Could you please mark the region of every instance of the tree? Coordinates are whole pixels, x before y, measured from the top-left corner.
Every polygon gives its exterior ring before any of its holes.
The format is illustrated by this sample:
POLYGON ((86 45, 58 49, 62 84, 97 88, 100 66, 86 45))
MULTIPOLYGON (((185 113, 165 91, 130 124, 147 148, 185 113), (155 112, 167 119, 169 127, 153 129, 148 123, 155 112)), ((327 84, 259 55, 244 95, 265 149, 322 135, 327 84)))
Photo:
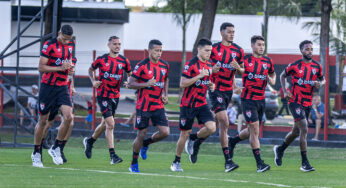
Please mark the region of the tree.
MULTIPOLYGON (((49 5, 46 10, 45 15, 44 36, 45 35, 49 34, 53 32, 53 14, 54 0, 48 0, 48 3, 49 5)), ((56 0, 58 1, 57 6, 58 4, 57 15, 57 25, 56 32, 58 32, 61 26, 62 12, 62 10, 63 0, 56 0)), ((57 36, 52 36, 52 38, 56 37, 57 36)))
POLYGON ((196 55, 197 53, 197 44, 200 39, 204 37, 210 39, 211 37, 214 24, 215 17, 218 3, 218 0, 205 0, 205 2, 202 17, 200 25, 198 34, 194 44, 193 51, 193 55, 196 55))

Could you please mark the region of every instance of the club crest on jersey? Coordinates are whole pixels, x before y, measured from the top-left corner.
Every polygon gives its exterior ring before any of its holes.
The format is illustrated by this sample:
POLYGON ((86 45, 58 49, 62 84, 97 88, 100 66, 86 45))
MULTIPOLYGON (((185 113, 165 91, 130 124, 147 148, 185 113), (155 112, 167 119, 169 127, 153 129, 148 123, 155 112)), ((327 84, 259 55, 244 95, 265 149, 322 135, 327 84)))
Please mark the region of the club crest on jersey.
POLYGON ((104 64, 107 66, 110 64, 108 63, 104 64))
POLYGON ((122 69, 123 65, 124 64, 119 63, 121 64, 118 64, 118 68, 121 69, 122 69))
POLYGON ((42 51, 46 52, 46 51, 48 47, 48 45, 44 45, 42 49, 42 51))
POLYGON ((44 103, 40 103, 40 109, 43 110, 44 110, 45 106, 45 104, 44 103))
POLYGON ((316 72, 316 69, 312 69, 312 72, 315 76, 316 72))
POLYGON ((60 48, 58 48, 57 49, 60 53, 60 48))
POLYGON ((161 69, 161 72, 164 76, 166 74, 166 70, 165 69, 161 69))
POLYGON ((300 70, 299 69, 299 73, 302 73, 304 71, 300 70))
POLYGON ((262 65, 264 69, 267 69, 267 64, 265 63, 262 65))
POLYGON ((252 79, 253 78, 253 74, 251 73, 249 73, 248 76, 249 79, 252 79))
POLYGON ((71 54, 72 52, 72 47, 71 47, 68 49, 71 54))
POLYGON ((223 98, 221 97, 217 97, 218 102, 221 103, 223 102, 223 98))
POLYGON ((180 121, 182 126, 185 126, 186 123, 186 119, 181 119, 180 121))
POLYGON ((55 62, 56 66, 57 64, 58 66, 62 64, 62 62, 60 58, 58 58, 55 62))
POLYGON ((252 115, 252 113, 249 109, 247 112, 246 110, 246 115, 250 118, 252 115))
POLYGON ((233 54, 231 54, 233 59, 235 59, 237 56, 238 55, 234 52, 231 53, 233 54))
POLYGON ((300 108, 296 108, 296 112, 299 116, 301 112, 301 109, 300 108))
POLYGON ((102 105, 105 107, 107 107, 108 104, 107 101, 102 101, 102 105))
POLYGON ((139 116, 136 118, 137 123, 138 125, 141 121, 141 116, 139 116))
POLYGON ((148 74, 152 74, 152 70, 151 72, 149 69, 148 74))
POLYGON ((252 66, 254 64, 250 63, 249 62, 249 66, 252 66))
POLYGON ((219 68, 221 67, 221 62, 219 60, 216 64, 218 69, 219 68))
POLYGON ((185 65, 184 68, 184 70, 188 70, 189 69, 189 65, 185 65))
POLYGON ((221 56, 223 54, 220 52, 218 52, 218 56, 221 56))
POLYGON ((104 73, 104 78, 108 78, 109 77, 109 73, 107 72, 104 73))

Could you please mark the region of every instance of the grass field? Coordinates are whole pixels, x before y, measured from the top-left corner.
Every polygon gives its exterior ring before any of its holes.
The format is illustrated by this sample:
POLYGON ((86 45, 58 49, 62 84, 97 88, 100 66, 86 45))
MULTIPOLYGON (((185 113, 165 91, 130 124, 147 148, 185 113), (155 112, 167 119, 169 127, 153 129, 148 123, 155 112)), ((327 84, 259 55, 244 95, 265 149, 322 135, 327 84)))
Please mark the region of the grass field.
POLYGON ((300 171, 300 153, 298 147, 289 147, 285 154, 282 167, 275 167, 273 160, 272 146, 262 146, 261 156, 272 167, 270 171, 263 173, 257 173, 251 149, 248 145, 241 144, 236 147, 234 161, 241 166, 235 172, 224 173, 224 159, 218 143, 204 143, 201 148, 197 164, 190 164, 187 154, 183 152, 182 163, 183 173, 171 172, 169 168, 174 157, 175 143, 166 142, 156 143, 150 146, 147 161, 139 160, 140 174, 133 174, 128 172, 132 153, 132 141, 122 140, 115 144, 116 151, 124 160, 121 164, 110 166, 108 150, 104 139, 99 139, 94 146, 92 159, 86 159, 83 152, 82 138, 72 138, 65 148, 65 154, 69 162, 61 166, 55 166, 45 150, 42 157, 46 168, 32 168, 30 155, 33 148, 0 148, 0 187, 346 187, 346 149, 309 148, 308 154, 311 164, 316 168, 316 172, 304 173, 300 171))

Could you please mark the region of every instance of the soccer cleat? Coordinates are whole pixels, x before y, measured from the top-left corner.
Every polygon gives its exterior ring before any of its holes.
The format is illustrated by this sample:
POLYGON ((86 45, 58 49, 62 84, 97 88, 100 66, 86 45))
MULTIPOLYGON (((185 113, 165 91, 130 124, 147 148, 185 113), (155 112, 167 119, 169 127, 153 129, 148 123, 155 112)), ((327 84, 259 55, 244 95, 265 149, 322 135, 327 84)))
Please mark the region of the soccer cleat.
POLYGON ((196 163, 197 161, 197 157, 199 150, 199 146, 195 141, 193 145, 192 149, 193 147, 192 152, 192 153, 193 154, 189 155, 189 159, 191 163, 196 163))
POLYGON ((279 146, 277 145, 276 144, 273 148, 273 149, 275 156, 274 163, 275 161, 276 166, 281 166, 282 164, 282 159, 284 152, 283 152, 279 150, 279 146))
POLYGON ((66 164, 67 160, 65 156, 63 151, 61 151, 61 157, 63 161, 64 164, 65 162, 66 164))
POLYGON ((33 152, 31 156, 32 162, 33 167, 37 167, 42 168, 44 167, 42 163, 41 154, 37 152, 36 153, 35 155, 33 152))
POLYGON ((234 150, 236 146, 236 143, 234 142, 232 137, 229 137, 228 141, 229 153, 230 158, 232 159, 234 154, 234 150))
POLYGON ((86 136, 83 141, 83 144, 85 148, 84 152, 86 157, 89 159, 92 157, 92 146, 93 148, 92 143, 91 145, 89 141, 88 143, 88 139, 86 136))
POLYGON ((149 147, 147 146, 145 147, 143 146, 140 151, 140 153, 139 153, 141 158, 144 160, 148 159, 147 158, 147 151, 149 147))
POLYGON ((110 161, 111 165, 115 164, 120 163, 123 161, 118 155, 114 154, 112 154, 111 159, 111 163, 110 161))
POLYGON ((183 172, 183 169, 181 167, 181 163, 179 162, 173 162, 171 166, 170 167, 171 171, 176 172, 183 172))
POLYGON ((192 155, 193 151, 193 148, 195 141, 194 141, 189 138, 188 138, 186 142, 185 143, 185 150, 188 155, 192 155))
POLYGON ((139 173, 140 172, 138 167, 138 163, 134 164, 133 163, 129 169, 130 172, 139 173))
POLYGON ((53 161, 56 165, 62 165, 63 163, 63 158, 62 160, 61 155, 60 148, 58 147, 54 149, 53 150, 53 146, 48 150, 48 154, 52 157, 53 161))
POLYGON ((257 172, 262 173, 260 172, 264 172, 270 169, 270 166, 266 164, 262 161, 261 162, 261 163, 257 165, 257 172))
POLYGON ((302 164, 302 165, 300 169, 301 171, 306 172, 315 171, 315 168, 311 166, 309 162, 308 161, 303 163, 302 164))
POLYGON ((236 164, 230 159, 231 160, 226 161, 225 166, 225 172, 230 172, 238 168, 239 166, 236 164))

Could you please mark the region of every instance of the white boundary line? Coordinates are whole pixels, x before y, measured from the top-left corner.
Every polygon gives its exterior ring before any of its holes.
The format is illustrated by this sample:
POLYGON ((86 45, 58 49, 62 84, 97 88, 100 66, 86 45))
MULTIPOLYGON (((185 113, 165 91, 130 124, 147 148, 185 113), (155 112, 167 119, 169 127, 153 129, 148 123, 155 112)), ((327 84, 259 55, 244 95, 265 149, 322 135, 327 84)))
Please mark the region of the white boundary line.
MULTIPOLYGON (((293 187, 295 186, 288 185, 271 183, 263 182, 253 182, 244 180, 224 179, 216 179, 200 177, 192 176, 171 175, 167 174, 144 173, 121 172, 111 171, 99 170, 91 169, 87 169, 67 168, 63 168, 47 167, 43 167, 43 168, 60 170, 79 171, 94 172, 98 173, 117 174, 137 175, 144 176, 148 176, 165 177, 182 178, 198 180, 217 181, 229 182, 240 183, 252 183, 262 185, 266 185, 278 187, 293 187)), ((30 166, 26 165, 8 164, 4 164, 4 166, 14 167, 18 166, 16 167, 22 166, 28 167, 30 166)), ((308 186, 306 187, 322 188, 327 188, 329 187, 312 186, 308 186)), ((304 187, 306 186, 298 186, 300 187, 304 187)))

